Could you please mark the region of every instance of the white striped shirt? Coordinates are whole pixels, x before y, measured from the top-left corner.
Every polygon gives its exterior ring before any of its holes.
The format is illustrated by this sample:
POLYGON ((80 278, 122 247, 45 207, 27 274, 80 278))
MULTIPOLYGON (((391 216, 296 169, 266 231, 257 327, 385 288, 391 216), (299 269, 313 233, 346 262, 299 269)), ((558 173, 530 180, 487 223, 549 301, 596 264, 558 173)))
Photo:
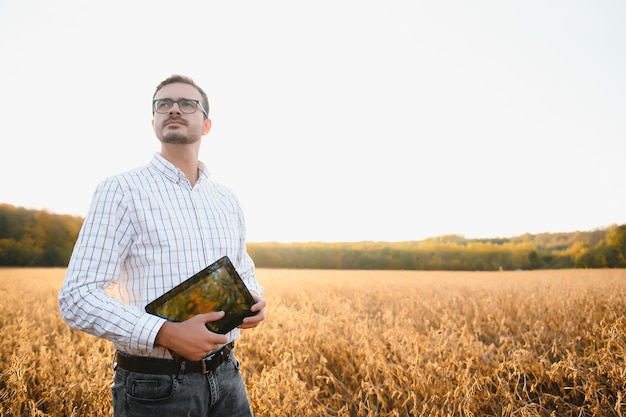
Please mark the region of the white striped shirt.
MULTIPOLYGON (((59 307, 63 318, 70 326, 111 341, 117 349, 135 355, 171 358, 169 352, 161 347, 154 347, 155 338, 165 320, 145 312, 145 305, 223 256, 228 256, 249 289, 261 294, 262 290, 254 275, 254 265, 245 248, 245 225, 242 210, 236 197, 229 189, 210 180, 205 166, 201 162, 198 182, 193 187, 181 171, 157 153, 148 165, 107 179, 98 185, 74 249, 59 297, 59 307)), ((227 335, 230 342, 239 336, 239 329, 235 329, 227 335)))

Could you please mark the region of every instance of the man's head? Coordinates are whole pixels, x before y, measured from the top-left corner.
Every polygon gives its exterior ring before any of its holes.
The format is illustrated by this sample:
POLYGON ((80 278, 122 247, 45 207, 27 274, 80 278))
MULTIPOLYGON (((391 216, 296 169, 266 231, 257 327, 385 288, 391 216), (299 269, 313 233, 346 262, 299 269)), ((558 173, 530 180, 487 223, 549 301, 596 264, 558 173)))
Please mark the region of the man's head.
MULTIPOLYGON (((169 84, 178 83, 187 84, 195 88, 200 94, 201 98, 200 102, 204 111, 205 118, 208 118, 209 110, 209 106, 208 97, 201 87, 200 87, 194 82, 192 78, 182 75, 174 74, 164 80, 157 86, 153 95, 153 101, 154 101, 159 91, 165 86, 169 84)), ((154 106, 153 108, 153 116, 154 114, 154 106)))
POLYGON ((152 124, 156 135, 162 143, 177 144, 192 144, 200 141, 201 137, 209 132, 212 123, 208 117, 208 99, 206 94, 191 78, 180 75, 172 75, 158 85, 153 96, 153 119, 152 124))

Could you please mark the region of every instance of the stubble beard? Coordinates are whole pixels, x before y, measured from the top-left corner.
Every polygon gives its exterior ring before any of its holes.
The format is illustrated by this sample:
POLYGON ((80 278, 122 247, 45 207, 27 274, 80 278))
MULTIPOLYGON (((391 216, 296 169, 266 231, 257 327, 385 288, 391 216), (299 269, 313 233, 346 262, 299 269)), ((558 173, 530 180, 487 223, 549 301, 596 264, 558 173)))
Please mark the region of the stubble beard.
POLYGON ((198 142, 201 136, 189 131, 189 125, 185 122, 183 122, 187 128, 187 131, 174 130, 164 131, 166 128, 166 124, 174 118, 164 120, 161 130, 161 134, 159 138, 162 143, 175 144, 190 144, 198 142))
POLYGON ((161 138, 161 142, 171 144, 191 144, 197 142, 198 138, 185 133, 179 132, 170 132, 165 134, 161 138))

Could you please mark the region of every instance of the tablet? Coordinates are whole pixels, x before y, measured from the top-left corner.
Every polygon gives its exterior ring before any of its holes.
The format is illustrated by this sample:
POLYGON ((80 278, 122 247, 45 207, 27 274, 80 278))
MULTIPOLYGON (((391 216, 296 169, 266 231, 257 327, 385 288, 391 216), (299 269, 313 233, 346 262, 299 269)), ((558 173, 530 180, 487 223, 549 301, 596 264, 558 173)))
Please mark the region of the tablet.
POLYGON ((240 325, 245 317, 256 315, 250 309, 255 302, 252 296, 229 259, 225 256, 151 302, 144 308, 147 312, 172 321, 179 322, 187 320, 197 314, 219 311, 224 311, 225 315, 222 319, 212 322, 206 323, 206 327, 212 332, 224 334, 240 325))

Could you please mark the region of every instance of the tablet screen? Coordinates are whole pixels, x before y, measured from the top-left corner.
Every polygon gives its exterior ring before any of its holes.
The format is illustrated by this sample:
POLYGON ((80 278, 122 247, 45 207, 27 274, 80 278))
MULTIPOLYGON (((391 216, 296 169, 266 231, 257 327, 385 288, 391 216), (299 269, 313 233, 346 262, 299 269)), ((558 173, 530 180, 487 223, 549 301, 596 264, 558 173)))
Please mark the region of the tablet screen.
POLYGON ((217 321, 206 323, 207 328, 216 333, 225 334, 240 324, 244 318, 255 314, 249 308, 256 303, 230 261, 227 257, 223 257, 155 300, 146 306, 146 312, 174 321, 184 321, 198 314, 216 311, 225 311, 225 316, 217 321))

